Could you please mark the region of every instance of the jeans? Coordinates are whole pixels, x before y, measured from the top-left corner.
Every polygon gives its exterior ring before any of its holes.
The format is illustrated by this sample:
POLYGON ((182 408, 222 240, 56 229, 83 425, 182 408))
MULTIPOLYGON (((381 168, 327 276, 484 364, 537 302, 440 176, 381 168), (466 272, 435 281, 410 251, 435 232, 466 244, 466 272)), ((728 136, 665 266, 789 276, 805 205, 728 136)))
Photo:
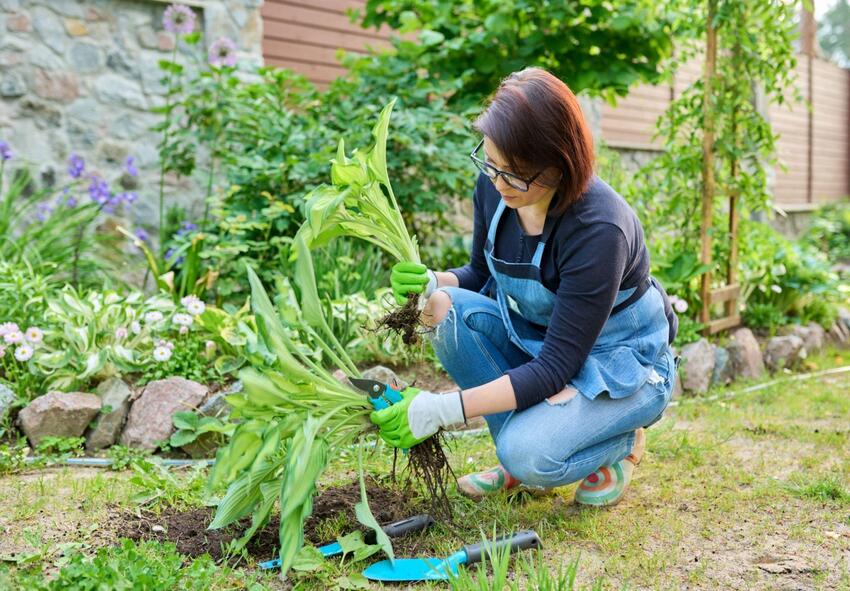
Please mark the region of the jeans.
MULTIPOLYGON (((654 365, 648 381, 637 391, 623 398, 613 399, 604 392, 591 400, 579 394, 564 402, 554 403, 545 400, 525 410, 502 412, 485 417, 501 464, 511 475, 528 485, 546 487, 560 486, 581 480, 601 467, 610 465, 625 458, 634 444, 636 429, 653 424, 660 419, 672 395, 675 366, 672 352, 668 346, 654 365)), ((446 370, 462 390, 487 383, 500 377, 508 370, 530 361, 531 357, 510 341, 495 301, 485 295, 460 288, 440 288, 450 296, 452 305, 446 317, 436 325, 430 337, 434 350, 446 370)))

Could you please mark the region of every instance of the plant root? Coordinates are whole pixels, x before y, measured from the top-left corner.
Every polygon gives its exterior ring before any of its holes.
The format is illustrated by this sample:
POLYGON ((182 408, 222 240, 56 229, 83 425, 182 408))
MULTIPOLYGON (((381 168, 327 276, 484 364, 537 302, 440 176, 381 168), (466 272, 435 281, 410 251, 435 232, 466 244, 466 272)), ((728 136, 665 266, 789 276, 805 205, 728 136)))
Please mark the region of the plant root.
POLYGON ((377 326, 376 330, 387 329, 395 333, 402 335, 402 341, 407 345, 414 345, 419 341, 418 328, 423 325, 420 320, 420 313, 418 307, 419 299, 419 295, 414 293, 409 293, 407 302, 403 306, 393 310, 378 320, 377 326))

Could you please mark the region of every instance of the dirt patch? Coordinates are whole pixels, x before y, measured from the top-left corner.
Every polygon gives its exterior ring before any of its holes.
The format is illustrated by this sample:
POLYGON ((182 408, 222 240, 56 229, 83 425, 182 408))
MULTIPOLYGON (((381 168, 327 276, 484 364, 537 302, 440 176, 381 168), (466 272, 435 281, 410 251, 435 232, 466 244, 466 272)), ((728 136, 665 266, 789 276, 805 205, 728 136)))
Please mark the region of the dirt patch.
MULTIPOLYGON (((208 553, 216 560, 222 560, 229 542, 240 537, 250 525, 250 518, 246 518, 235 525, 216 530, 206 529, 214 516, 214 508, 204 507, 185 510, 166 509, 158 514, 150 511, 132 512, 114 512, 109 519, 109 529, 120 535, 137 541, 144 540, 168 541, 174 543, 180 553, 193 557, 208 553)), ((357 524, 353 506, 361 499, 357 481, 348 484, 323 490, 314 501, 313 513, 305 524, 305 541, 312 544, 320 544, 332 540, 321 539, 322 523, 331 519, 339 519, 343 514, 347 523, 357 524)), ((417 513, 412 502, 401 493, 388 488, 375 481, 367 481, 367 495, 371 509, 378 522, 384 524, 399 520, 417 513)), ((274 557, 278 550, 279 519, 275 515, 264 528, 258 531, 246 547, 248 554, 260 560, 266 560, 274 557)), ((406 543, 401 539, 400 544, 406 543)))

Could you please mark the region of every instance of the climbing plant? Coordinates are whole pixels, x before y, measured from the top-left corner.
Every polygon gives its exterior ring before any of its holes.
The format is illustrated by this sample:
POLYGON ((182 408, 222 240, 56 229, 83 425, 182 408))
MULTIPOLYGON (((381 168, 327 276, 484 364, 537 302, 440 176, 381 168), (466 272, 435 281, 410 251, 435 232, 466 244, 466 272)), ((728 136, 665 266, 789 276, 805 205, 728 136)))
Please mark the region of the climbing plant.
POLYGON ((712 249, 700 259, 706 266, 690 278, 676 295, 688 301, 692 310, 699 310, 705 295, 699 291, 701 274, 706 271, 717 277, 724 274, 735 249, 730 240, 730 205, 738 217, 769 209, 771 198, 768 188, 768 171, 776 165, 776 138, 764 113, 769 104, 784 104, 802 99, 794 86, 796 58, 793 43, 797 30, 795 16, 801 1, 767 0, 756 2, 742 2, 735 0, 679 0, 674 30, 679 41, 675 57, 667 63, 667 72, 671 75, 684 63, 697 57, 703 57, 703 74, 674 99, 658 123, 656 136, 661 138, 664 151, 640 171, 640 199, 651 208, 653 220, 665 220, 669 228, 676 228, 665 241, 657 244, 659 261, 672 265, 681 254, 700 252, 701 233, 709 233, 712 249), (703 206, 705 193, 708 197, 708 206, 703 206))

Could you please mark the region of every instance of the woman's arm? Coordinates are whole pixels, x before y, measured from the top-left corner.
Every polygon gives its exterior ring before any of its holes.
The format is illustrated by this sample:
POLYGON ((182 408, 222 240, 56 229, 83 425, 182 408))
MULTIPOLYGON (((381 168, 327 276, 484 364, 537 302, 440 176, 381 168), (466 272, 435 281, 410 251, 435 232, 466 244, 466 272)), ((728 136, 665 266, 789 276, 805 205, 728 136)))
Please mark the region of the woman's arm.
POLYGON ((508 411, 516 409, 517 405, 515 394, 510 379, 506 374, 497 379, 477 387, 463 390, 461 394, 464 411, 466 419, 508 411))
POLYGON ((459 281, 457 275, 451 272, 434 272, 437 279, 437 287, 459 287, 459 281))

